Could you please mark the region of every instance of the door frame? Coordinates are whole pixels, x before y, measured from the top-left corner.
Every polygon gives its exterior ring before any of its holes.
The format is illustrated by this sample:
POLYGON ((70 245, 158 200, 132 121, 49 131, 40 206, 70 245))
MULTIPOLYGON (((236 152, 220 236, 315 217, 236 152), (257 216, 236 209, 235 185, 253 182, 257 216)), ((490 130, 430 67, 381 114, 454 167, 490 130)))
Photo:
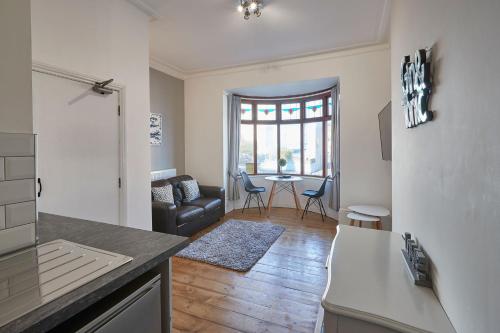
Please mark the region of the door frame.
MULTIPOLYGON (((121 181, 121 185, 119 188, 119 212, 118 221, 120 226, 127 226, 127 218, 126 201, 127 195, 126 162, 126 137, 125 114, 125 86, 119 83, 113 82, 106 86, 118 93, 118 104, 119 110, 117 110, 119 122, 119 139, 118 137, 119 151, 119 166, 118 175, 121 181)), ((96 82, 101 82, 110 78, 100 78, 50 65, 38 61, 32 60, 32 72, 36 72, 46 74, 57 77, 87 84, 92 86, 96 82)))

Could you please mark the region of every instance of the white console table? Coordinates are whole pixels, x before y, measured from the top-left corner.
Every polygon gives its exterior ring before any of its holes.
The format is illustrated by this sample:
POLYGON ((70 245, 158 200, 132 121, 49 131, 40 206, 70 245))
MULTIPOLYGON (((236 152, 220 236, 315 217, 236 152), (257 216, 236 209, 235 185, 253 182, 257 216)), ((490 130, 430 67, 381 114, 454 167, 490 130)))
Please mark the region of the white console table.
POLYGON ((317 330, 326 333, 381 333, 396 332, 419 333, 423 332, 456 333, 439 301, 431 289, 414 285, 410 277, 402 257, 401 250, 403 243, 401 235, 392 232, 363 229, 344 225, 340 225, 327 262, 328 282, 322 301, 324 315, 318 318, 317 330))

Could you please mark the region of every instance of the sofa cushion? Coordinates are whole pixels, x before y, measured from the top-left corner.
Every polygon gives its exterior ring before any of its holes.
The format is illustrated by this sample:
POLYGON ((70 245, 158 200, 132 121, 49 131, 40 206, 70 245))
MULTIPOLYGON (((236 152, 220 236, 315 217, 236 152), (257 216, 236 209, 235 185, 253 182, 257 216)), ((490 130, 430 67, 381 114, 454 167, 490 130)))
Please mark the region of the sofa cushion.
POLYGON ((197 181, 195 180, 189 180, 187 181, 181 181, 181 184, 184 195, 184 202, 190 202, 199 198, 200 198, 200 192, 197 181))
POLYGON ((158 201, 163 202, 174 204, 173 187, 171 184, 170 184, 160 187, 152 187, 153 199, 154 201, 158 201))
POLYGON ((177 208, 177 211, 176 224, 179 225, 192 222, 197 219, 204 215, 204 209, 196 206, 186 206, 184 205, 177 208))
POLYGON ((192 201, 185 203, 185 205, 196 206, 204 209, 206 213, 210 213, 219 208, 220 208, 222 202, 221 199, 217 198, 202 197, 192 201))

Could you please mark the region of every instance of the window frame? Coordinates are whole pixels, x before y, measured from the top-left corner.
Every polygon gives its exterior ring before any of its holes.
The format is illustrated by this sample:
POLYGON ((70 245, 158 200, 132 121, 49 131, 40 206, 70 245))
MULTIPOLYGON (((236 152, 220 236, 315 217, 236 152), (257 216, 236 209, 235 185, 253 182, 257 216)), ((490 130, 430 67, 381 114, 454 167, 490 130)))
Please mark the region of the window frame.
MULTIPOLYGON (((333 127, 334 116, 334 109, 332 109, 332 114, 328 115, 328 98, 332 96, 332 89, 336 90, 336 86, 325 90, 321 91, 299 96, 267 97, 241 96, 241 104, 250 104, 252 109, 252 120, 241 120, 241 124, 253 125, 253 168, 254 172, 250 175, 274 175, 279 174, 280 170, 278 163, 280 158, 281 146, 281 125, 292 124, 300 124, 300 154, 301 152, 300 173, 291 175, 310 177, 321 178, 326 177, 328 168, 327 153, 327 122, 331 120, 333 127), (277 155, 276 166, 279 173, 258 173, 257 164, 257 125, 277 125, 277 155), (312 175, 304 173, 304 123, 317 123, 322 122, 322 163, 322 175, 312 175), (276 107, 276 120, 257 120, 257 104, 274 104, 276 107), (323 115, 319 117, 309 118, 305 117, 306 112, 305 108, 306 102, 320 99, 323 101, 323 115), (300 103, 300 119, 282 120, 282 104, 292 104, 295 103, 300 103)), ((335 93, 332 99, 332 107, 336 108, 337 99, 335 93)))

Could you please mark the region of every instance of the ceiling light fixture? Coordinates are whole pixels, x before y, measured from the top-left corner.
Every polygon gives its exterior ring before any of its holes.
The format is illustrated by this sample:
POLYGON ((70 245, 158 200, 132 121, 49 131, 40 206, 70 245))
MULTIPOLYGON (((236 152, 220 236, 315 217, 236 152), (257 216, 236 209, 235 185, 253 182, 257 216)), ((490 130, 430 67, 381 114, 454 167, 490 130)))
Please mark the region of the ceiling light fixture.
POLYGON ((263 0, 239 0, 239 4, 237 8, 238 12, 243 12, 244 14, 244 19, 247 20, 250 18, 251 14, 253 14, 258 17, 260 17, 262 13, 263 4, 263 0))

